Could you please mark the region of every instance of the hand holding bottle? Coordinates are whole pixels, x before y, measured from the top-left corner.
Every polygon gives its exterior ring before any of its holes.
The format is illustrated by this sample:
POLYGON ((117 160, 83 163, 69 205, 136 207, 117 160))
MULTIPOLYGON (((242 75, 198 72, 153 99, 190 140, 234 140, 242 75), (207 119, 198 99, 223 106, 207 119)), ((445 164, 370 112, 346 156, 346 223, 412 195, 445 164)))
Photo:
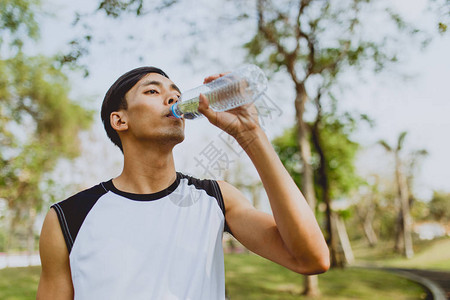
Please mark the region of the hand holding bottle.
POLYGON ((267 78, 261 69, 254 65, 246 65, 230 73, 223 73, 205 78, 205 83, 200 86, 182 93, 180 100, 171 107, 171 114, 176 117, 191 120, 199 118, 203 116, 198 110, 199 100, 199 94, 203 94, 208 98, 210 106, 214 111, 226 111, 255 101, 262 96, 267 87, 267 78))
MULTIPOLYGON (((256 107, 253 103, 246 104, 227 111, 218 112, 213 110, 209 105, 209 99, 204 95, 200 93, 198 111, 204 115, 212 124, 223 130, 235 138, 241 145, 241 146, 246 144, 255 137, 255 131, 260 129, 256 107)), ((226 75, 228 73, 222 73, 209 76, 204 79, 204 83, 206 84, 210 82, 226 75)))

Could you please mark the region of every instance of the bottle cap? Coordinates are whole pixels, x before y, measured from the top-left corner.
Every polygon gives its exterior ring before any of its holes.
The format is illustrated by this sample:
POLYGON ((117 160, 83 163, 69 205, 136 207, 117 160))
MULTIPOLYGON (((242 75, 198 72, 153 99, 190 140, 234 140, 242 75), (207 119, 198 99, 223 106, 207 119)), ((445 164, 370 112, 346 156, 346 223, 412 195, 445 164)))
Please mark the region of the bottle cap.
POLYGON ((180 119, 181 117, 182 119, 182 115, 177 114, 177 112, 175 112, 179 109, 177 109, 178 105, 178 102, 177 102, 171 106, 170 111, 172 115, 173 116, 180 119))

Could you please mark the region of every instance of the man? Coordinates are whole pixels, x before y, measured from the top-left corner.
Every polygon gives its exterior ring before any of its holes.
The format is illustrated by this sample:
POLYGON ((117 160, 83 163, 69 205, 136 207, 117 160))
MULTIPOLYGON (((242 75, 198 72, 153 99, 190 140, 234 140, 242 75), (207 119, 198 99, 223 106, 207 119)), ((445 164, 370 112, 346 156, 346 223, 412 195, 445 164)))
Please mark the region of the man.
MULTIPOLYGON (((199 180, 176 172, 172 152, 173 147, 183 141, 185 121, 170 116, 170 106, 180 99, 180 91, 162 70, 151 67, 142 67, 124 74, 109 88, 102 106, 102 119, 108 136, 122 150, 124 157, 123 171, 118 177, 93 187, 52 206, 44 221, 40 241, 42 271, 37 298, 46 300, 57 299, 224 299, 224 268, 222 244, 222 231, 227 230, 249 250, 301 274, 314 274, 326 271, 329 267, 329 252, 315 217, 301 193, 283 166, 258 122, 255 106, 249 105, 224 112, 212 112, 206 97, 200 96, 199 111, 213 124, 233 136, 249 156, 257 170, 267 193, 274 216, 256 210, 238 189, 223 181, 199 180)), ((219 74, 205 78, 205 84, 224 75, 219 74)))

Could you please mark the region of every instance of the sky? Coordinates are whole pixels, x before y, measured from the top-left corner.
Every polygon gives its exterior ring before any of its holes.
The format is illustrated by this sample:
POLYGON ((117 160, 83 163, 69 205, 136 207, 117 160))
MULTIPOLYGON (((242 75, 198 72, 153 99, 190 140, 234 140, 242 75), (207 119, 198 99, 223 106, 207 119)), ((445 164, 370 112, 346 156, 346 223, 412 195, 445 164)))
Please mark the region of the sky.
MULTIPOLYGON (((356 82, 345 92, 346 98, 344 109, 366 113, 376 121, 376 127, 362 126, 354 138, 365 147, 358 160, 358 168, 365 175, 377 172, 389 177, 393 171, 393 164, 381 147, 376 145, 378 140, 383 139, 393 145, 401 131, 408 131, 404 152, 425 148, 429 153, 422 163, 415 184, 415 190, 421 199, 429 199, 433 190, 450 191, 450 117, 449 85, 450 71, 450 33, 444 36, 437 36, 425 51, 405 49, 406 58, 397 71, 383 73, 376 76, 369 76, 363 84, 358 78, 349 77, 348 82, 356 82), (410 79, 404 80, 397 74, 398 70, 403 74, 407 74, 410 79)), ((220 6, 214 6, 214 2, 200 1, 203 5, 193 6, 188 15, 181 10, 168 15, 161 13, 161 18, 148 20, 142 25, 142 19, 128 17, 122 20, 113 20, 99 17, 93 29, 97 42, 83 62, 89 64, 91 74, 86 80, 77 75, 72 76, 73 89, 72 94, 74 98, 87 99, 91 108, 99 108, 105 92, 120 75, 132 68, 142 65, 155 65, 161 67, 182 90, 192 88, 202 83, 204 77, 210 74, 235 68, 244 63, 244 52, 231 36, 223 36, 213 23, 204 40, 180 38, 189 34, 196 27, 181 27, 179 20, 188 20, 193 24, 210 11, 221 10, 220 6), (195 42, 200 47, 212 50, 208 60, 196 61, 194 65, 179 63, 187 60, 186 54, 195 42), (155 28, 168 28, 175 39, 162 36, 155 28)), ((186 141, 174 150, 177 168, 189 174, 222 177, 226 175, 223 169, 203 168, 206 151, 215 151, 226 165, 235 170, 241 162, 244 166, 250 163, 244 154, 219 131, 211 127, 205 119, 186 123, 186 141)), ((93 131, 83 134, 83 155, 73 163, 62 163, 56 173, 58 177, 79 187, 88 187, 118 175, 121 168, 121 153, 109 141, 104 133, 97 113, 93 131)), ((64 49, 76 30, 82 31, 71 26, 74 8, 80 11, 93 11, 96 1, 67 1, 45 0, 47 7, 54 17, 42 19, 42 39, 37 50, 50 53, 64 49)), ((263 127, 271 139, 293 124, 294 118, 291 87, 275 75, 270 82, 267 94, 273 100, 267 104, 273 109, 264 121, 263 127)), ((436 21, 423 17, 424 0, 407 1, 397 0, 392 2, 411 22, 423 22, 427 26, 436 21)), ((241 172, 244 181, 255 177, 256 173, 244 167, 241 172)), ((250 27, 243 35, 250 37, 254 29, 250 27)))

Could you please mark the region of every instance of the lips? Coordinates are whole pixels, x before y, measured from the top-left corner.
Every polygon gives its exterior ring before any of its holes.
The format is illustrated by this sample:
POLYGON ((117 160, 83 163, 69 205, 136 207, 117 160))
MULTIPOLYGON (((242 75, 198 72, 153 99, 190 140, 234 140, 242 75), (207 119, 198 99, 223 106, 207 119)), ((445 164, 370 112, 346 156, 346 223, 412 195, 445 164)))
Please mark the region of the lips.
POLYGON ((171 118, 179 120, 183 120, 183 118, 178 118, 174 116, 170 110, 170 109, 168 110, 164 112, 163 111, 162 117, 171 118))
POLYGON ((166 118, 177 119, 175 120, 179 120, 181 119, 177 118, 170 113, 169 113, 165 115, 166 118))

